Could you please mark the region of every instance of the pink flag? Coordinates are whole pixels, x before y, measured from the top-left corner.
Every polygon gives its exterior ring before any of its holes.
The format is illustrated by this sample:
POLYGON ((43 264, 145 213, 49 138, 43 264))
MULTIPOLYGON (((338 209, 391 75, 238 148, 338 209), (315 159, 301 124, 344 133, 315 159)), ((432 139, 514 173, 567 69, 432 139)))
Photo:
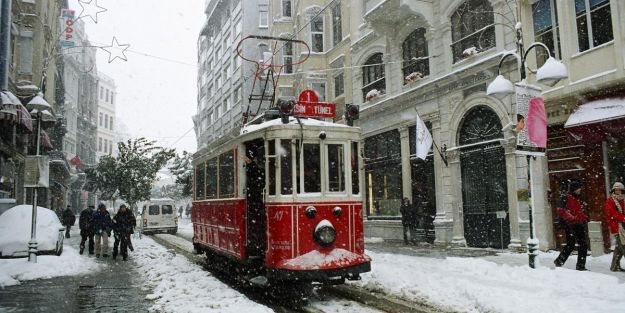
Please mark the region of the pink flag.
POLYGON ((547 142, 547 119, 545 110, 544 106, 544 102, 543 98, 538 97, 536 98, 530 98, 529 103, 527 118, 527 124, 528 138, 530 142, 541 148, 546 148, 547 142))

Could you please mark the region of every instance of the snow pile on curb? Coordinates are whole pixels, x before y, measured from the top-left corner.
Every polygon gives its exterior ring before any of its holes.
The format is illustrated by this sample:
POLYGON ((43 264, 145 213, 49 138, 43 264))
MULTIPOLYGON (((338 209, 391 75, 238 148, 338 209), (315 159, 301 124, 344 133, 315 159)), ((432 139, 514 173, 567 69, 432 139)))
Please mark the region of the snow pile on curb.
MULTIPOLYGON (((527 254, 503 254, 506 259, 515 258, 515 265, 497 263, 496 259, 450 257, 445 259, 367 252, 372 258, 372 271, 362 275, 363 281, 353 283, 367 289, 381 292, 411 301, 422 300, 454 311, 465 312, 612 312, 622 311, 625 306, 624 285, 616 276, 592 272, 581 272, 563 268, 543 267, 532 269, 527 266, 527 254)), ((546 265, 556 257, 555 253, 540 255, 546 265)), ((607 258, 595 259, 589 258, 589 262, 601 262, 601 266, 608 266, 607 258)), ((571 256, 569 263, 575 263, 575 256, 571 256)))
POLYGON ((154 242, 151 238, 143 237, 143 239, 132 241, 136 249, 132 256, 137 264, 137 269, 152 288, 152 293, 146 297, 155 303, 149 310, 155 312, 271 312, 269 308, 256 303, 248 299, 243 295, 222 283, 201 267, 188 261, 183 255, 178 255, 169 251, 162 246, 154 242))
POLYGON ((0 259, 0 287, 3 288, 7 286, 18 285, 22 281, 40 279, 47 279, 55 277, 80 275, 87 274, 98 271, 103 265, 96 263, 94 259, 80 256, 77 250, 65 244, 63 253, 59 256, 53 256, 43 255, 37 257, 37 263, 30 263, 27 258, 11 259, 0 259))

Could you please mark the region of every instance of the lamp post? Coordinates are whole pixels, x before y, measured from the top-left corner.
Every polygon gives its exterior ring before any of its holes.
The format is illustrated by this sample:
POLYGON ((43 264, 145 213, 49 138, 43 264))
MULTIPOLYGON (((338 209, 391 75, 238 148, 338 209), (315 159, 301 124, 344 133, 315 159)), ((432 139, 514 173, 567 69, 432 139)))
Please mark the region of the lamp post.
MULTIPOLYGON (((36 157, 40 156, 41 125, 44 120, 49 121, 54 121, 54 116, 50 111, 51 107, 47 101, 43 97, 43 95, 40 91, 27 105, 28 108, 33 110, 30 113, 37 116, 36 153, 36 157)), ((31 231, 31 239, 29 242, 29 254, 28 261, 35 263, 37 262, 38 243, 36 239, 37 209, 38 186, 33 187, 33 203, 32 208, 31 231)))
MULTIPOLYGON (((547 51, 548 57, 543 66, 538 69, 536 73, 537 82, 551 87, 558 83, 559 81, 568 77, 568 72, 566 66, 561 62, 552 57, 549 48, 544 44, 540 42, 533 43, 525 50, 523 46, 522 27, 516 27, 516 34, 518 54, 514 52, 505 54, 501 59, 498 66, 498 76, 487 86, 487 95, 496 97, 501 100, 510 95, 516 94, 516 104, 518 113, 520 101, 529 100, 527 96, 532 96, 533 93, 540 94, 541 89, 536 87, 530 87, 527 82, 526 67, 526 62, 528 54, 531 50, 537 47, 542 47, 547 51), (500 72, 501 66, 506 58, 513 56, 517 59, 521 81, 513 85, 511 81, 505 78, 500 72)), ((519 138, 517 133, 517 152, 526 155, 528 168, 528 188, 530 204, 529 207, 529 239, 527 240, 529 265, 531 268, 535 268, 535 259, 539 241, 535 238, 533 220, 533 209, 534 209, 531 184, 532 182, 532 173, 530 165, 532 157, 540 156, 544 156, 545 147, 540 147, 531 151, 525 151, 519 150, 522 146, 518 145, 519 138)))

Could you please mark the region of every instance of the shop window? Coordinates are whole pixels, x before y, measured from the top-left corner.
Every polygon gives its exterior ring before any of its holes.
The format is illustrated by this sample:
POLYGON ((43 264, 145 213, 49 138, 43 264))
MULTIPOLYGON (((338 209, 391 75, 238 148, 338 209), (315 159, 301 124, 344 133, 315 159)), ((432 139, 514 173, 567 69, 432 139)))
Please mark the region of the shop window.
POLYGON ((399 132, 398 130, 393 130, 374 136, 365 139, 365 152, 366 160, 365 164, 366 204, 367 214, 370 216, 390 216, 395 217, 400 215, 399 208, 401 204, 402 194, 402 175, 398 175, 401 171, 401 146, 399 132))

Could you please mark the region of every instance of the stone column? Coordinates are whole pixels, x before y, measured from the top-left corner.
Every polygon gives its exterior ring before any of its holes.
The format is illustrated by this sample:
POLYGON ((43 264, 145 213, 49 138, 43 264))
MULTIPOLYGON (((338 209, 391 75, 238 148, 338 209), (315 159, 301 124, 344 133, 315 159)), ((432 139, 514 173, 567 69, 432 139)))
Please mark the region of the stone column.
POLYGON ((410 152, 409 136, 409 132, 407 127, 402 127, 398 129, 400 134, 401 154, 401 161, 402 189, 402 193, 403 197, 407 198, 412 200, 412 184, 411 177, 410 152))
POLYGON ((453 224, 453 236, 451 242, 452 245, 457 246, 467 246, 466 240, 464 237, 464 220, 462 198, 462 180, 460 158, 460 150, 454 150, 447 153, 451 183, 450 188, 452 200, 451 205, 453 224))
POLYGON ((525 248, 522 245, 520 238, 520 225, 519 227, 520 220, 519 203, 517 193, 518 189, 517 180, 517 171, 516 138, 513 136, 506 138, 502 142, 505 152, 506 173, 507 179, 507 186, 510 228, 510 242, 507 249, 514 251, 521 251, 525 248))
POLYGON ((549 188, 548 169, 546 156, 540 156, 531 161, 532 179, 532 195, 534 218, 535 237, 539 240, 539 249, 545 251, 555 247, 552 234, 553 234, 552 211, 548 199, 547 191, 549 188))

